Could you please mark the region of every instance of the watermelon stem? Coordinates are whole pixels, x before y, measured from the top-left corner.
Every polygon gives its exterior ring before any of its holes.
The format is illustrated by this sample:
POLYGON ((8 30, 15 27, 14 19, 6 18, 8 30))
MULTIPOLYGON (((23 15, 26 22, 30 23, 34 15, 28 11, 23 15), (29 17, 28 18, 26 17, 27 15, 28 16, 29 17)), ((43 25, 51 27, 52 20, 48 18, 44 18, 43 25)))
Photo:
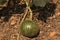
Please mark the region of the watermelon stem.
POLYGON ((26 4, 27 7, 26 7, 24 16, 23 17, 21 23, 20 21, 20 25, 21 25, 25 18, 28 13, 28 9, 29 10, 30 16, 29 15, 29 20, 33 21, 32 20, 32 11, 29 5, 28 6, 28 2, 25 0, 24 0, 26 4))

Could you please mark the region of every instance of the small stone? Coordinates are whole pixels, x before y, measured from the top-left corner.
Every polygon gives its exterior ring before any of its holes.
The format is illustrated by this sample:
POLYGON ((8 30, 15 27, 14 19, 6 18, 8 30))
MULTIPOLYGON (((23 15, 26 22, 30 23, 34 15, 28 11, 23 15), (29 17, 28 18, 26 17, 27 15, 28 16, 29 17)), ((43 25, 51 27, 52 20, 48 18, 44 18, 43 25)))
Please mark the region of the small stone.
POLYGON ((12 16, 9 21, 10 25, 15 25, 16 23, 16 17, 12 16))
POLYGON ((13 20, 9 23, 12 25, 16 24, 16 21, 13 20))

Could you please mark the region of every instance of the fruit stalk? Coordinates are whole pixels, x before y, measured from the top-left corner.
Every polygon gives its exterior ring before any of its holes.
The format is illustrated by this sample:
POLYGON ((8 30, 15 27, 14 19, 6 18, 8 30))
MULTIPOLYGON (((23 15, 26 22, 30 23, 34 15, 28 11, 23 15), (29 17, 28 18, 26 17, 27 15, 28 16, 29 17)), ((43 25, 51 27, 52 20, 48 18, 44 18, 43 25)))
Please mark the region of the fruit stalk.
POLYGON ((26 4, 27 7, 26 8, 25 13, 23 17, 21 23, 20 21, 20 26, 21 24, 24 20, 28 12, 29 9, 30 17, 29 15, 29 20, 33 21, 32 20, 32 10, 31 10, 29 5, 27 1, 25 0, 24 0, 26 4))
POLYGON ((20 25, 21 25, 25 18, 27 14, 28 8, 27 10, 27 6, 25 12, 25 13, 20 23, 20 25))
POLYGON ((28 7, 30 14, 29 20, 33 21, 32 20, 32 14, 33 16, 32 11, 30 8, 30 7, 28 7))
POLYGON ((32 20, 32 11, 30 7, 30 3, 27 2, 27 0, 23 0, 26 2, 27 8, 29 11, 30 15, 29 20, 32 20))

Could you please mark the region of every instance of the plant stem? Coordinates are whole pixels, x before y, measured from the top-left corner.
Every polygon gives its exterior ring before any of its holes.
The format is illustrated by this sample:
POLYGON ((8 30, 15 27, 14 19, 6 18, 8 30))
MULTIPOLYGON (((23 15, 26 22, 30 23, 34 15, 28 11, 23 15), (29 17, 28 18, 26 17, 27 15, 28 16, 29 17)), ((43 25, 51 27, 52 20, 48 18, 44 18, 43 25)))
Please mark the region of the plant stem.
POLYGON ((30 7, 28 2, 25 0, 26 4, 30 14, 29 20, 32 20, 32 11, 30 7))
POLYGON ((30 8, 30 6, 29 6, 27 1, 25 0, 27 6, 25 11, 24 18, 23 16, 21 23, 20 21, 20 26, 21 24, 24 20, 28 12, 28 9, 30 14, 29 20, 33 21, 32 20, 32 10, 30 8))
POLYGON ((27 6, 25 12, 25 13, 23 17, 21 23, 20 21, 20 25, 21 25, 25 18, 27 14, 28 10, 27 6))
POLYGON ((17 40, 19 40, 19 34, 17 32, 17 40))
POLYGON ((28 7, 30 15, 29 20, 33 21, 32 20, 32 14, 33 16, 32 11, 30 8, 30 7, 28 7))

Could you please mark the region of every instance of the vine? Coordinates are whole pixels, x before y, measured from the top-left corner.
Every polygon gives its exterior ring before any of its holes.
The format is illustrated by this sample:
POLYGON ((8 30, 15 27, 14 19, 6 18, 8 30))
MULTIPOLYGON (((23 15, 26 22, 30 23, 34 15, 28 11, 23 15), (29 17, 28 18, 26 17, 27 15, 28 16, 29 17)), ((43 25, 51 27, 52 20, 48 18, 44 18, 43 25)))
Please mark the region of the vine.
POLYGON ((29 5, 29 4, 26 0, 24 0, 26 4, 26 8, 24 13, 25 13, 20 23, 21 26, 21 24, 24 20, 26 16, 28 14, 28 10, 30 14, 29 19, 30 20, 32 21, 32 14, 33 16, 32 11, 29 5))

